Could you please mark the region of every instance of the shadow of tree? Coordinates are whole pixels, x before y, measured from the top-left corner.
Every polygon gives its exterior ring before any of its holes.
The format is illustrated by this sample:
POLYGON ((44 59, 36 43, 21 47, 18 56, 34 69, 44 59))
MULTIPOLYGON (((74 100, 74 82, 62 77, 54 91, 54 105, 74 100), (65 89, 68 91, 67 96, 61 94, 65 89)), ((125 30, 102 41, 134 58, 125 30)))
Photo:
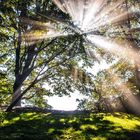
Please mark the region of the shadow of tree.
MULTIPOLYGON (((139 140, 140 138, 140 125, 129 125, 133 128, 127 129, 128 128, 124 129, 122 125, 118 125, 111 120, 114 116, 114 119, 118 118, 127 121, 126 118, 132 120, 134 119, 131 115, 131 117, 124 114, 115 114, 113 115, 109 114, 107 115, 102 113, 98 114, 87 113, 85 114, 71 114, 47 113, 45 114, 41 113, 30 112, 26 113, 8 113, 3 123, 3 126, 0 127, 0 138, 1 140, 8 139, 10 140, 15 139, 27 139, 48 140, 101 140, 139 140), (110 117, 109 120, 105 118, 110 117)), ((135 120, 139 121, 138 120, 138 118, 136 116, 135 120)))

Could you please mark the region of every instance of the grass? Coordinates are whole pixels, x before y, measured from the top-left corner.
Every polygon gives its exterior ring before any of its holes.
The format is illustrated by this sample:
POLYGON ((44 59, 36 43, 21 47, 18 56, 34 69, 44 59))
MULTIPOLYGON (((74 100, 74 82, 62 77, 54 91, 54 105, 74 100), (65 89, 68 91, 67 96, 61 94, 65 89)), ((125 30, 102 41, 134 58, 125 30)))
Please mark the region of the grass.
POLYGON ((86 114, 80 113, 75 114, 65 113, 43 113, 31 112, 27 112, 25 113, 4 113, 6 114, 1 113, 0 136, 0 140, 5 140, 5 139, 9 140, 18 139, 23 139, 27 140, 31 139, 38 140, 139 140, 140 138, 140 117, 137 117, 133 115, 122 113, 116 113, 112 114, 108 113, 96 113, 98 114, 90 113, 84 113, 86 114))

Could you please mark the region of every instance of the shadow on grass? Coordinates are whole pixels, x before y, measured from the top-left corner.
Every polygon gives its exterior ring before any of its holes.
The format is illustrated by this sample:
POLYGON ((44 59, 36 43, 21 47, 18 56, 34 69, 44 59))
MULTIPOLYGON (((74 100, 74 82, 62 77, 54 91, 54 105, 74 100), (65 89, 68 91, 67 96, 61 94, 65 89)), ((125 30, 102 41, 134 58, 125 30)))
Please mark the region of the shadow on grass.
POLYGON ((95 114, 90 113, 82 114, 72 114, 46 113, 47 114, 41 113, 30 112, 26 113, 8 113, 5 118, 4 122, 0 128, 0 138, 1 140, 8 139, 10 140, 15 139, 23 139, 52 140, 124 140, 139 140, 140 138, 140 123, 139 125, 140 118, 125 114, 121 114, 117 113, 113 115, 111 114, 103 114, 105 113, 95 114))

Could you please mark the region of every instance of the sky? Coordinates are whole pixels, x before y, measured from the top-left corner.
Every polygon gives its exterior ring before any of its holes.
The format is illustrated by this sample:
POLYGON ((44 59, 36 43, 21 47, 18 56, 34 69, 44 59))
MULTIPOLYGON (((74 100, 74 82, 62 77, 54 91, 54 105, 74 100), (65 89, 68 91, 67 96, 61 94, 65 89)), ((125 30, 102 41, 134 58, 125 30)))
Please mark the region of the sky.
POLYGON ((47 97, 48 101, 48 104, 52 106, 54 108, 52 109, 59 110, 67 110, 65 111, 76 110, 77 108, 78 102, 76 102, 76 99, 82 99, 86 97, 83 95, 81 95, 77 92, 79 91, 77 91, 73 93, 72 92, 71 97, 67 96, 60 97, 56 96, 51 97, 47 97))
MULTIPOLYGON (((78 102, 76 102, 76 99, 82 99, 87 97, 83 95, 82 95, 77 91, 73 93, 72 92, 71 97, 67 96, 60 97, 56 96, 57 95, 51 97, 47 97, 48 103, 50 105, 54 108, 52 109, 59 110, 66 110, 64 111, 76 110, 77 108, 78 102)), ((96 75, 98 71, 109 68, 111 64, 107 64, 104 59, 100 64, 98 63, 97 63, 91 68, 87 69, 87 71, 91 72, 95 75, 96 75)))

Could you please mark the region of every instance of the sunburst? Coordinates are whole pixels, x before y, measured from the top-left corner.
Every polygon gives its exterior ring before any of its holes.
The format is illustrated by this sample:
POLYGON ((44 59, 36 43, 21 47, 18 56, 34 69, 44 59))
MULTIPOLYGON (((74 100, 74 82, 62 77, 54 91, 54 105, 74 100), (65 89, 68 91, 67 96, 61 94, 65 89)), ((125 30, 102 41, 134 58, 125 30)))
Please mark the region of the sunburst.
MULTIPOLYGON (((134 63, 139 64, 140 56, 135 46, 135 40, 138 41, 140 40, 137 37, 140 30, 140 23, 134 25, 136 26, 131 25, 131 19, 140 20, 140 3, 137 3, 137 5, 132 5, 126 0, 52 0, 57 6, 61 10, 65 13, 69 14, 73 23, 73 25, 66 24, 63 22, 55 20, 55 23, 61 23, 65 26, 70 28, 81 35, 83 35, 85 40, 89 47, 85 47, 88 56, 95 58, 99 61, 101 61, 101 56, 97 52, 95 48, 99 48, 114 55, 116 55, 121 58, 125 58, 129 61, 134 63)), ((22 34, 23 41, 29 44, 33 44, 41 40, 55 37, 66 36, 70 34, 69 32, 64 32, 64 30, 60 28, 56 28, 53 24, 49 22, 45 23, 37 21, 21 18, 21 22, 30 25, 28 31, 22 34)), ((129 90, 128 87, 122 85, 119 89, 129 90)), ((77 77, 77 72, 75 68, 74 78, 77 77)), ((119 80, 117 76, 116 75, 116 80, 119 80)))
MULTIPOLYGON (((64 12, 70 15, 74 25, 75 25, 74 28, 76 28, 80 29, 81 33, 81 34, 86 35, 86 40, 92 47, 86 49, 87 54, 90 55, 97 56, 96 52, 94 48, 96 46, 99 48, 103 49, 104 51, 109 52, 114 55, 116 55, 121 58, 126 58, 128 62, 133 62, 139 64, 140 56, 138 51, 135 46, 136 45, 134 40, 137 39, 132 35, 136 34, 138 35, 140 24, 134 26, 134 28, 132 24, 131 26, 131 19, 135 19, 140 17, 140 11, 138 7, 140 4, 138 3, 137 2, 137 6, 131 5, 128 1, 124 0, 69 0, 53 0, 54 3, 64 12)), ((127 98, 129 98, 129 101, 134 109, 134 111, 139 113, 137 108, 136 106, 140 104, 138 100, 134 97, 132 92, 130 88, 126 85, 122 85, 118 87, 118 91, 122 90, 128 92, 129 96, 131 95, 132 100, 130 102, 130 99, 127 95, 127 98), (134 104, 135 101, 135 106, 134 104)), ((120 80, 119 76, 115 75, 114 78, 115 81, 120 80)))

